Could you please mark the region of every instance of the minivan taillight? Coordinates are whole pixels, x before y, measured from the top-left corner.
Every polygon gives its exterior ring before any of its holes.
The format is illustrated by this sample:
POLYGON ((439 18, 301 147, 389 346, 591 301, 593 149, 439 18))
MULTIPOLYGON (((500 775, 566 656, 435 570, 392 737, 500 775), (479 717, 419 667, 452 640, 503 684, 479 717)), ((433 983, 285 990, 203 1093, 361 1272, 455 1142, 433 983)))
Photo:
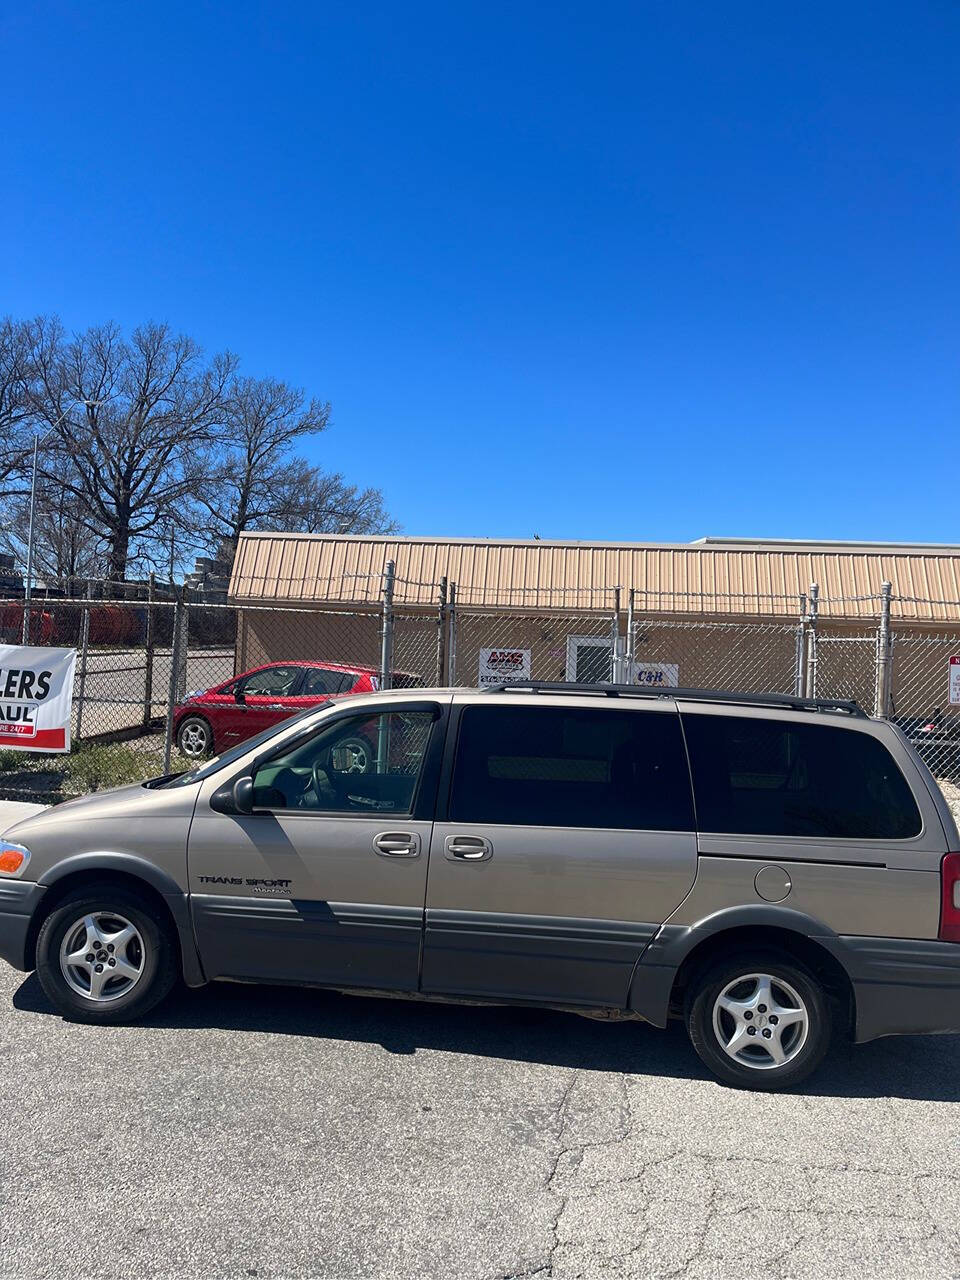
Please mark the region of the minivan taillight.
POLYGON ((950 852, 943 857, 941 865, 941 908, 939 938, 945 941, 960 942, 960 852, 950 852))

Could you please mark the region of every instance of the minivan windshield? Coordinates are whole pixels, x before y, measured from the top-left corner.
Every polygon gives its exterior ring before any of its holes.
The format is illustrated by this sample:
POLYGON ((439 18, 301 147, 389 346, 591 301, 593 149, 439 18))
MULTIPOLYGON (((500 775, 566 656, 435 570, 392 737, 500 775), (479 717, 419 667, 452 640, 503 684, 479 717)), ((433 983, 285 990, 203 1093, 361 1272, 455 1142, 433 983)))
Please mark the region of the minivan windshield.
POLYGON ((162 779, 149 781, 143 784, 158 789, 170 789, 200 782, 230 764, 257 746, 273 738, 294 724, 311 716, 315 716, 318 711, 332 705, 329 701, 322 704, 312 706, 246 739, 194 769, 188 772, 162 779))

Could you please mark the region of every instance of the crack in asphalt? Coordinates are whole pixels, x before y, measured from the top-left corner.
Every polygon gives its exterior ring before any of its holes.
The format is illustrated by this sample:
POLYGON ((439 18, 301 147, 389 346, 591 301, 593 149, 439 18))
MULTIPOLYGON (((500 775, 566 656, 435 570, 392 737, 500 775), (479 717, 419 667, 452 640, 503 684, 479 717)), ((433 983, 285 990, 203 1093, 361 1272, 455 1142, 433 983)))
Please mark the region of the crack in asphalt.
POLYGON ((926 1243, 943 1242, 945 1257, 957 1256, 960 1237, 941 1224, 925 1203, 930 1188, 943 1188, 960 1203, 960 1173, 930 1168, 905 1169, 849 1159, 785 1159, 771 1156, 703 1151, 659 1125, 648 1125, 638 1118, 634 1094, 643 1082, 624 1075, 618 1079, 620 1098, 608 1111, 612 1131, 601 1137, 576 1136, 577 1094, 584 1073, 573 1069, 552 1108, 555 1143, 541 1189, 556 1200, 547 1225, 550 1247, 526 1270, 499 1274, 497 1280, 576 1280, 581 1277, 635 1275, 664 1280, 691 1280, 696 1275, 723 1275, 725 1268, 782 1280, 796 1274, 794 1254, 802 1247, 835 1246, 826 1236, 844 1235, 849 1246, 883 1230, 882 1248, 913 1250, 926 1243), (602 1167, 602 1154, 643 1142, 654 1144, 654 1150, 637 1150, 630 1173, 602 1167), (724 1170, 754 1170, 762 1183, 753 1189, 728 1184, 724 1170), (615 1203, 611 1229, 590 1234, 583 1225, 594 1226, 615 1203), (778 1171, 789 1173, 788 1190, 769 1192, 778 1171), (765 1244, 764 1222, 774 1216, 778 1222, 776 1237, 765 1244), (635 1189, 638 1203, 626 1206, 616 1199, 618 1191, 635 1189), (742 1233, 745 1250, 723 1248, 722 1236, 735 1242, 742 1233), (849 1203, 850 1196, 869 1194, 872 1202, 849 1203), (668 1171, 676 1163, 680 1184, 673 1185, 668 1171), (752 1252, 748 1242, 759 1230, 760 1242, 752 1252), (864 1180, 863 1188, 847 1185, 850 1178, 864 1180), (894 1201, 886 1207, 881 1202, 884 1194, 894 1201))
POLYGON ((690 1051, 668 1038, 659 1058, 634 1053, 625 1028, 609 1028, 620 1047, 600 1052, 564 1020, 512 1021, 517 1038, 508 1044, 496 1013, 485 1023, 472 1012, 425 1021, 411 1038, 399 1036, 393 1005, 340 1012, 338 1002, 317 995, 290 997, 285 1023, 275 1024, 276 992, 233 1000, 228 988, 207 999, 208 1024, 197 1030, 192 995, 155 1027, 90 1029, 51 1018, 13 971, 0 981, 0 1051, 18 1066, 1 1082, 0 1143, 20 1194, 5 1197, 1 1272, 27 1280, 59 1280, 67 1257, 80 1257, 91 1276, 233 1277, 241 1260, 261 1276, 397 1278, 455 1276, 460 1280, 869 1280, 954 1280, 960 1278, 959 1038, 884 1043, 840 1055, 817 1093, 775 1096, 732 1091, 689 1071, 690 1051), (134 1182, 90 1183, 89 1154, 106 1143, 140 1171, 134 1182), (107 1117, 88 1106, 93 1092, 113 1092, 115 1104, 107 1117), (62 1064, 83 1060, 82 1080, 62 1064), (125 1064, 121 1090, 116 1083, 116 1062, 125 1064))

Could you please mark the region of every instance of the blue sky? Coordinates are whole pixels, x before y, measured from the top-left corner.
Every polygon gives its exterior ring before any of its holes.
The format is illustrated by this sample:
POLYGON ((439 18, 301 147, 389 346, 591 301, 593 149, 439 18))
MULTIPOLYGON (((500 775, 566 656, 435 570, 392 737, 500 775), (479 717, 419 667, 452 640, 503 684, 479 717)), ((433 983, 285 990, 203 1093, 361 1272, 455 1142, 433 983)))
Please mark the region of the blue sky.
POLYGON ((704 534, 960 541, 957 521, 959 8, 953 3, 734 5, 671 3, 436 4, 34 3, 3 6, 4 199, 0 205, 0 312, 58 312, 69 326, 165 318, 207 347, 237 350, 248 372, 279 375, 333 402, 333 427, 311 447, 315 461, 382 489, 408 534, 687 540, 704 534))

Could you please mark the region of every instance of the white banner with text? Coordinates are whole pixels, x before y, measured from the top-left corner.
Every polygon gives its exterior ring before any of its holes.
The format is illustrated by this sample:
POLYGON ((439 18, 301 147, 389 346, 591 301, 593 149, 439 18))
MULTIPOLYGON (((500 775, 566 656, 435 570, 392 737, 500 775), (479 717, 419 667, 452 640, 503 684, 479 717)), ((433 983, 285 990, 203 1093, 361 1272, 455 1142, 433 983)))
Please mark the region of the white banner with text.
POLYGON ((70 748, 71 712, 77 649, 0 645, 0 749, 46 752, 68 752, 70 748))

